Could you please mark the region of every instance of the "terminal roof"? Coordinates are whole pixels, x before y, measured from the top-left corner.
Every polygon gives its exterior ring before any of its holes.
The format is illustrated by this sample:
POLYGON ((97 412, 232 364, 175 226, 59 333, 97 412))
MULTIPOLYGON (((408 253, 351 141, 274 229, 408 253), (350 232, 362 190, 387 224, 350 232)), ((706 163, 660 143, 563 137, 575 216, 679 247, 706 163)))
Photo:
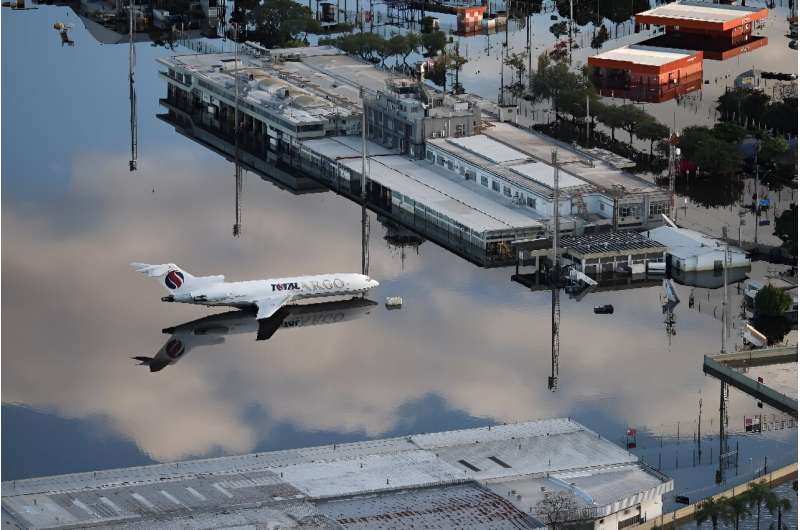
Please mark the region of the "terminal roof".
MULTIPOLYGON (((369 155, 368 175, 370 179, 413 200, 421 203, 478 233, 524 227, 541 228, 541 223, 521 209, 513 209, 492 199, 479 194, 449 179, 432 165, 388 152, 385 148, 368 141, 367 151, 369 155)), ((361 140, 356 137, 329 137, 305 141, 304 145, 314 152, 331 159, 336 159, 356 174, 361 174, 361 140)))

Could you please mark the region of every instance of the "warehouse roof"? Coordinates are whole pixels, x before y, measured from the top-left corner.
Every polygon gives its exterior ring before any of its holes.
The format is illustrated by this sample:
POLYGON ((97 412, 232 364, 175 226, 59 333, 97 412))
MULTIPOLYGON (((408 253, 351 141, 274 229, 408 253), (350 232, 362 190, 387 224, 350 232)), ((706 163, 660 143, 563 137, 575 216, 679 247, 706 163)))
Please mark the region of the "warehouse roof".
POLYGON ((604 514, 672 490, 672 480, 641 465, 635 456, 570 419, 561 418, 355 443, 299 449, 13 481, 2 483, 2 523, 34 528, 58 528, 82 526, 144 528, 167 524, 205 528, 284 525, 305 528, 393 528, 414 526, 433 528, 481 528, 490 520, 495 529, 537 527, 524 497, 509 499, 499 490, 510 487, 533 492, 567 490, 604 514), (484 481, 491 483, 490 489, 480 484, 484 481))
POLYGON ((600 60, 614 61, 634 65, 657 66, 664 66, 674 62, 689 58, 700 53, 696 51, 641 45, 627 45, 600 53, 589 58, 589 62, 600 60))
POLYGON ((635 15, 636 21, 642 23, 658 23, 660 18, 663 23, 678 22, 712 25, 722 29, 727 29, 748 22, 764 18, 769 14, 767 8, 706 3, 708 2, 679 1, 659 6, 635 15))

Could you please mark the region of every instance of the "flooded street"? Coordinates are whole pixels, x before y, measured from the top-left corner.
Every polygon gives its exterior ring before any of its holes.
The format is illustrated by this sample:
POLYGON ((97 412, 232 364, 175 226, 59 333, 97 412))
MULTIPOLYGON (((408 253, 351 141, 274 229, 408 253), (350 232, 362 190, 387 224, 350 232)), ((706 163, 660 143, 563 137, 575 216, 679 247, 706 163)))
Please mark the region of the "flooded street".
MULTIPOLYGON (((531 291, 511 280, 514 268, 480 268, 429 241, 405 249, 386 240, 387 228, 370 212, 370 275, 382 284, 367 296, 377 304, 348 315, 332 310, 278 330, 270 340, 257 342, 255 333, 219 334, 178 354, 179 361, 154 373, 131 357, 153 357, 172 336, 161 331, 220 311, 160 302, 160 286, 130 269, 129 262, 175 263, 196 275, 224 274, 231 281, 361 269, 361 209, 351 201, 321 188, 298 194, 247 171, 243 183, 242 236, 232 237, 235 212, 234 164, 158 119, 167 90, 155 59, 189 51, 138 44, 136 76, 139 120, 139 171, 129 172, 128 47, 97 44, 68 8, 42 5, 36 10, 4 13, 2 38, 4 86, 2 236, 4 240, 2 444, 3 480, 202 457, 299 447, 551 417, 570 417, 617 443, 624 444, 628 427, 640 431, 634 452, 675 479, 675 495, 696 495, 723 489, 714 484, 719 426, 719 381, 702 373, 703 356, 719 353, 721 324, 713 310, 722 290, 696 290, 706 309, 677 305, 672 326, 664 323, 660 282, 641 289, 597 290, 579 301, 561 296, 560 388, 552 393, 546 384, 551 368, 551 292, 531 291), (57 20, 73 24, 74 48, 62 47, 52 26, 57 20), (700 398, 703 458, 692 461, 700 398), (389 312, 383 305, 388 296, 403 296, 403 309, 389 312), (594 306, 613 304, 614 315, 595 315, 594 306)), ((797 461, 797 423, 757 434, 744 432, 743 417, 776 412, 732 388, 728 407, 730 443, 741 445, 740 467, 727 473, 728 486, 752 474, 749 459, 776 467, 797 461)), ((497 86, 497 52, 468 63, 465 89, 491 98, 497 86)), ((775 70, 785 71, 796 58, 772 24, 769 46, 742 58, 737 73, 775 56, 775 70)), ((757 368, 764 381, 797 398, 797 365, 757 368)), ((668 103, 656 114, 660 119, 676 110, 683 125, 704 111, 668 103)), ((539 16, 536 38, 549 43, 549 15, 539 16)), ((703 89, 703 106, 717 97, 721 85, 703 89)), ((467 39, 471 52, 485 45, 486 36, 467 39)), ((731 64, 705 62, 712 75, 731 64)), ((525 32, 512 34, 513 46, 524 46, 525 32)), ((688 300, 691 288, 677 285, 680 300, 688 300)), ((796 344, 796 331, 785 339, 796 344)), ((500 35, 488 39, 496 47, 500 35)))

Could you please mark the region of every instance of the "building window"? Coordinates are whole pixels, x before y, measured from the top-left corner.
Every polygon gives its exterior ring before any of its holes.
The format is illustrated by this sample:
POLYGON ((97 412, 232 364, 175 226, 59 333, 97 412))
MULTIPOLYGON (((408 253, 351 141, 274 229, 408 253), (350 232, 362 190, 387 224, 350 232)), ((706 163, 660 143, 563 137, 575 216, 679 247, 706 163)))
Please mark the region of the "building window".
POLYGON ((503 188, 503 194, 508 197, 511 197, 511 190, 509 187, 505 186, 503 188))
POLYGON ((531 197, 527 197, 527 206, 532 208, 535 209, 536 207, 536 199, 531 197))
POLYGON ((465 129, 464 124, 457 124, 456 127, 456 136, 463 136, 465 132, 465 129))
POLYGON ((428 150, 427 152, 426 150, 426 159, 431 162, 433 162, 435 158, 435 157, 432 151, 428 150))
POLYGON ((474 182, 476 180, 476 176, 475 172, 470 170, 466 170, 464 173, 465 177, 466 180, 470 180, 474 182))
POLYGON ((639 209, 638 205, 624 205, 620 207, 620 217, 624 217, 639 216, 639 209))
POLYGON ((640 524, 642 521, 641 515, 637 514, 635 516, 625 520, 618 522, 618 530, 620 530, 632 526, 640 524))
POLYGON ((603 211, 605 210, 605 204, 601 202, 600 205, 600 210, 603 211))
POLYGON ((668 213, 669 207, 669 203, 665 202, 655 202, 650 204, 649 213, 650 211, 650 216, 655 216, 660 214, 664 214, 668 213))
POLYGON ((494 181, 492 181, 492 190, 499 193, 500 191, 500 186, 498 182, 494 181))
POLYGON ((481 183, 484 187, 488 187, 488 178, 485 176, 481 176, 481 183))

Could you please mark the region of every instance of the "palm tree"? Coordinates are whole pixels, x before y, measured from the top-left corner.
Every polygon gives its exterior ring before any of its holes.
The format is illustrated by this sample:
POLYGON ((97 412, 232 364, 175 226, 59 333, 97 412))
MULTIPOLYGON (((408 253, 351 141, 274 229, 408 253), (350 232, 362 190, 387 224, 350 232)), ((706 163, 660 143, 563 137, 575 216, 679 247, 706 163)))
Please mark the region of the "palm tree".
POLYGON ((781 497, 773 491, 770 491, 770 496, 768 496, 765 502, 767 508, 772 515, 777 510, 778 515, 777 526, 777 530, 783 530, 784 526, 782 523, 782 513, 791 509, 792 505, 790 499, 781 497))
POLYGON ((704 500, 700 505, 699 509, 695 514, 695 520, 698 527, 708 520, 710 520, 714 530, 716 530, 718 525, 719 519, 725 516, 727 498, 723 496, 718 498, 710 497, 704 500))
POLYGON ((751 514, 750 508, 749 499, 746 495, 742 494, 741 495, 732 497, 725 502, 725 511, 723 516, 725 523, 732 523, 734 530, 739 530, 740 521, 744 517, 751 514))
POLYGON ((774 495, 766 481, 761 481, 759 482, 750 484, 749 488, 745 494, 746 499, 749 507, 752 511, 753 506, 757 508, 757 530, 760 530, 760 523, 761 505, 767 502, 771 495, 774 495))

